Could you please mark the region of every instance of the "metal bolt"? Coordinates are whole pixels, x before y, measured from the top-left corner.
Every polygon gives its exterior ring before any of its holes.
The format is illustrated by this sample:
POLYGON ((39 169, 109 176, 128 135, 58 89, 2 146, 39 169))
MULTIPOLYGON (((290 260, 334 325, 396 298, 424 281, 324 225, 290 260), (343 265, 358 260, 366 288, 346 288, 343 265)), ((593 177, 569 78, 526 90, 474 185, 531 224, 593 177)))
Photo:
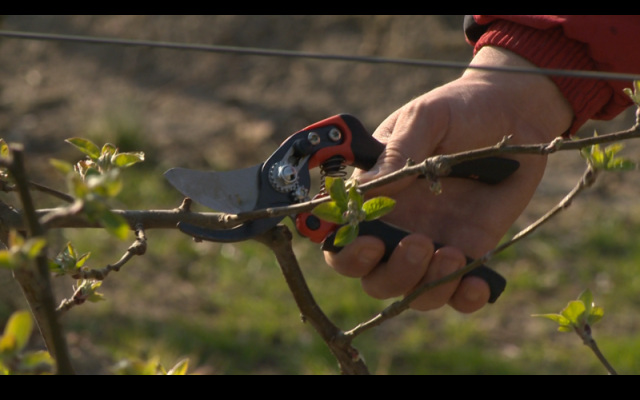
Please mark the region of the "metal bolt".
POLYGON ((335 142, 339 141, 341 138, 341 132, 337 128, 333 128, 329 131, 329 135, 328 133, 330 139, 335 142))
POLYGON ((312 145, 316 145, 320 143, 320 137, 317 133, 312 131, 313 132, 309 132, 307 139, 312 145))
POLYGON ((290 165, 284 165, 279 168, 278 173, 279 178, 287 185, 294 183, 297 179, 297 173, 296 169, 292 166, 290 165))
POLYGON ((308 195, 309 191, 307 188, 303 187, 297 187, 292 193, 294 200, 298 202, 302 202, 308 200, 308 195))

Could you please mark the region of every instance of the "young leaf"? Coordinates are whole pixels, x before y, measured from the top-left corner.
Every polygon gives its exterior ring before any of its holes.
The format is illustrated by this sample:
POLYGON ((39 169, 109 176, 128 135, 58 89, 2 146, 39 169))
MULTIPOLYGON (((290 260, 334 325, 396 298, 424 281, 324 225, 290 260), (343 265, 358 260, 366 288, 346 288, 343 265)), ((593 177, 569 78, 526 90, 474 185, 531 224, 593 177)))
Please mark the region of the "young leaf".
POLYGON ((33 327, 33 322, 30 313, 27 311, 16 311, 11 316, 5 328, 4 334, 0 340, 0 353, 13 353, 21 351, 26 345, 31 335, 33 327))
POLYGON ((593 306, 590 312, 587 317, 587 324, 592 325, 600 321, 604 315, 604 309, 601 307, 597 306, 593 306))
POLYGON ((10 154, 10 150, 8 145, 4 139, 0 138, 0 157, 8 157, 10 154))
POLYGON ((391 211, 395 207, 396 201, 388 197, 383 196, 379 196, 369 200, 365 201, 362 207, 366 214, 366 221, 374 220, 379 218, 391 211))
POLYGON ((361 210, 363 206, 364 200, 362 194, 358 191, 356 187, 352 187, 349 189, 348 196, 348 200, 353 202, 355 203, 354 208, 361 210))
POLYGON ((73 166, 72 164, 62 160, 54 159, 53 158, 49 160, 50 164, 50 165, 63 174, 67 174, 71 172, 73 172, 73 166))
MULTIPOLYGON (((614 143, 604 148, 604 151, 598 143, 581 149, 581 154, 589 163, 594 169, 609 171, 628 171, 636 168, 636 164, 624 158, 618 157, 615 155, 623 148, 623 144, 614 143)), ((597 132, 593 135, 597 137, 597 132)))
POLYGON ((604 313, 604 308, 597 306, 595 306, 593 296, 589 289, 585 289, 579 296, 578 300, 584 302, 585 308, 586 324, 592 325, 599 321, 603 317, 604 313))
POLYGON ((6 268, 11 269, 15 267, 16 263, 13 256, 12 255, 9 250, 4 250, 0 251, 0 268, 6 268))
POLYGON ((23 244, 23 250, 28 259, 35 259, 39 255, 41 251, 47 244, 46 239, 42 238, 30 238, 23 244))
POLYGON ((633 90, 629 88, 625 88, 623 89, 624 93, 628 95, 636 105, 640 105, 640 81, 634 81, 633 84, 633 90))
POLYGON ((102 148, 101 151, 101 155, 102 155, 104 159, 109 160, 112 156, 116 154, 117 150, 116 146, 110 143, 105 143, 102 148))
POLYGON ((578 300, 574 300, 569 302, 567 306, 560 312, 564 317, 568 319, 573 326, 582 326, 586 320, 585 311, 585 305, 582 301, 578 300))
POLYGON ((535 314, 534 317, 543 317, 553 320, 559 324, 558 330, 562 332, 568 332, 574 330, 583 330, 586 325, 591 325, 599 321, 604 316, 604 311, 602 307, 595 306, 591 290, 587 289, 582 292, 577 300, 570 301, 566 307, 562 310, 560 314, 535 314))
POLYGON ((111 158, 111 162, 115 167, 125 168, 130 166, 136 163, 144 161, 144 152, 130 152, 128 153, 120 153, 114 154, 111 158))
POLYGON ((126 239, 128 235, 130 229, 129 225, 125 219, 121 216, 112 212, 106 208, 101 210, 99 214, 97 215, 97 219, 106 230, 111 234, 122 240, 126 239))
POLYGON ((347 207, 347 194, 344 182, 341 178, 335 178, 328 175, 325 179, 325 189, 329 194, 332 200, 344 211, 347 207))
POLYGON ((321 219, 338 224, 343 224, 346 222, 344 218, 344 211, 346 207, 344 209, 339 206, 334 200, 329 202, 322 203, 312 209, 311 213, 321 219))
POLYGON ((352 225, 348 224, 350 225, 345 225, 341 227, 337 230, 336 235, 334 241, 334 245, 338 247, 342 247, 352 242, 358 235, 359 230, 358 225, 352 225))
POLYGON ((188 368, 189 363, 189 359, 187 358, 180 361, 165 374, 168 375, 186 375, 188 368))
POLYGON ((100 287, 102 285, 102 281, 92 281, 90 285, 90 293, 87 299, 88 301, 93 302, 104 301, 105 299, 103 294, 102 293, 98 293, 97 291, 100 287))
POLYGON ((43 372, 52 372, 54 368, 55 362, 49 353, 45 350, 29 352, 21 356, 21 361, 20 370, 26 371, 27 373, 34 372, 42 373, 43 372))
POLYGON ((100 157, 101 152, 97 145, 91 141, 87 139, 75 137, 76 138, 71 138, 64 140, 73 145, 81 151, 90 157, 91 159, 96 160, 100 157))

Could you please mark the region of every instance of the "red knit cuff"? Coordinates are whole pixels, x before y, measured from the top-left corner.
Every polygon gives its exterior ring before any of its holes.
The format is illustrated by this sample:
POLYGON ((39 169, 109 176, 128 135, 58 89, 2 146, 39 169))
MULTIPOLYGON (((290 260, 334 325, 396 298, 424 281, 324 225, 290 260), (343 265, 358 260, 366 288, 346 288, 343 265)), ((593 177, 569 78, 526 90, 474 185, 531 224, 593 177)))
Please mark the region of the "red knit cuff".
MULTIPOLYGON (((512 51, 541 68, 556 69, 587 70, 596 70, 596 63, 590 58, 587 45, 577 41, 567 38, 560 27, 541 30, 505 21, 496 21, 490 25, 487 31, 476 43, 474 51, 476 52, 483 46, 496 46, 512 51)), ((569 102, 574 112, 574 121, 565 135, 572 135, 588 120, 598 113, 612 95, 612 90, 604 81, 598 80, 551 76, 551 78, 569 102)))

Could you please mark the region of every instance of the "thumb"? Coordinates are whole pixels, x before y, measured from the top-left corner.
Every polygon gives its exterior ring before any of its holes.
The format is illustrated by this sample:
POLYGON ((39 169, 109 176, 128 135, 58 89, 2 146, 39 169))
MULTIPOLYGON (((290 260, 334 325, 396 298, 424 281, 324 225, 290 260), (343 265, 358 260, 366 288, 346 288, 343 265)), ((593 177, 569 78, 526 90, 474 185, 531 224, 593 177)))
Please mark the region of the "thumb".
MULTIPOLYGON (((377 162, 371 169, 366 171, 358 170, 354 173, 354 177, 361 183, 365 183, 385 176, 403 168, 406 164, 408 158, 404 156, 402 152, 398 150, 389 143, 379 158, 377 162)), ((382 194, 391 195, 396 193, 406 188, 416 179, 416 174, 399 180, 395 180, 379 188, 373 189, 368 193, 372 195, 378 195, 382 194)))

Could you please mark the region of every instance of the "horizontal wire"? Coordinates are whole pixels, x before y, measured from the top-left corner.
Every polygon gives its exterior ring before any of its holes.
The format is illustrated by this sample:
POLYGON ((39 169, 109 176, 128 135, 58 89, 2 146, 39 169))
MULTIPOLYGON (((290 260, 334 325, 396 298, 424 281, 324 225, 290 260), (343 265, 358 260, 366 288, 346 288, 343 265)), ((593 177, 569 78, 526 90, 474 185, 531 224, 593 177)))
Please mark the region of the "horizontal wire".
POLYGON ((260 56, 299 58, 368 63, 402 65, 406 66, 485 70, 497 72, 520 73, 590 79, 622 80, 629 81, 640 80, 640 75, 635 74, 595 71, 534 68, 507 66, 495 66, 471 65, 462 62, 419 59, 390 58, 367 56, 355 56, 284 50, 278 50, 261 48, 217 45, 178 43, 174 42, 156 41, 72 35, 0 30, 0 37, 19 39, 77 42, 95 44, 151 47, 178 50, 185 50, 260 56))

